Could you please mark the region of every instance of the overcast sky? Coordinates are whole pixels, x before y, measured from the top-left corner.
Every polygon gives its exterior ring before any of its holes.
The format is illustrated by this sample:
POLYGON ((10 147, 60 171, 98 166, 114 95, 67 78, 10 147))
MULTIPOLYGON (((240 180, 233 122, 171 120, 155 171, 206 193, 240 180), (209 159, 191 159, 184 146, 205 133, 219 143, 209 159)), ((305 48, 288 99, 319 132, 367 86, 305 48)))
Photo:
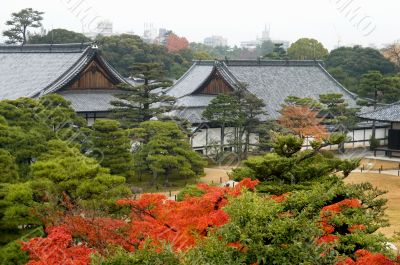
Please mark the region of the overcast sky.
POLYGON ((338 43, 345 45, 360 44, 365 46, 373 44, 379 47, 385 44, 390 43, 400 38, 400 28, 398 24, 400 5, 399 0, 286 0, 247 0, 243 1, 229 0, 116 0, 109 1, 81 0, 1 0, 0 19, 0 31, 7 29, 4 24, 12 12, 28 7, 45 12, 43 24, 46 29, 57 28, 64 28, 80 32, 93 28, 95 23, 102 19, 108 19, 114 23, 114 31, 119 32, 133 31, 138 35, 142 35, 145 23, 153 23, 156 28, 163 27, 170 29, 179 35, 184 36, 190 41, 202 42, 205 37, 212 35, 221 35, 227 38, 230 45, 238 44, 242 41, 253 40, 256 36, 260 36, 265 24, 270 25, 271 29, 271 38, 292 41, 302 37, 311 37, 317 39, 330 49, 334 48, 338 43))

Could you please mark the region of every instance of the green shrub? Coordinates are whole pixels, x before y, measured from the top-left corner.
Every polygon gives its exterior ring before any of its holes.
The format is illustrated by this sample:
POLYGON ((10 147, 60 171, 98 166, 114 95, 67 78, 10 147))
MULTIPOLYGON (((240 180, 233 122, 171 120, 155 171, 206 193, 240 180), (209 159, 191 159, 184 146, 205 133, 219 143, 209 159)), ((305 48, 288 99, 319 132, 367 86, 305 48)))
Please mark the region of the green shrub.
POLYGON ((372 135, 370 139, 369 138, 370 150, 373 150, 379 147, 380 143, 381 142, 374 137, 372 135))
POLYGON ((177 197, 177 201, 183 201, 186 195, 188 195, 192 197, 199 197, 203 195, 204 193, 205 192, 201 190, 195 185, 188 185, 178 193, 177 197))

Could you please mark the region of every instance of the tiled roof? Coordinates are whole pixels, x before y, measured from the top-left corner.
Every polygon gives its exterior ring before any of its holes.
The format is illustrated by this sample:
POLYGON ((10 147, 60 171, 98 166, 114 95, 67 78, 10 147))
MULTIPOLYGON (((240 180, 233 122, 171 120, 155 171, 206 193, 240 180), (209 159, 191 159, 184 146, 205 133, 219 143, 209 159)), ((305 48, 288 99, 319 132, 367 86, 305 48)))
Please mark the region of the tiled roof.
POLYGON ((374 111, 370 111, 361 113, 357 115, 359 117, 364 119, 371 120, 389 122, 400 122, 400 102, 398 102, 387 106, 379 107, 374 111))
POLYGON ((96 46, 87 43, 85 44, 68 44, 46 45, 25 45, 21 46, 9 45, 4 45, 0 46, 0 99, 15 99, 21 97, 35 97, 54 92, 62 88, 70 82, 95 56, 99 61, 109 72, 112 77, 120 82, 125 82, 123 78, 101 57, 96 46))
POLYGON ((66 99, 71 102, 72 108, 77 112, 107 112, 113 107, 109 102, 119 100, 114 95, 119 92, 115 91, 99 90, 88 91, 90 90, 80 90, 82 91, 76 90, 78 91, 65 91, 57 93, 61 95, 66 99))
MULTIPOLYGON (((355 95, 347 90, 331 76, 326 71, 323 67, 321 61, 292 61, 234 60, 217 62, 211 61, 196 61, 193 65, 176 84, 169 89, 167 93, 179 98, 178 103, 182 105, 187 113, 189 108, 194 108, 191 115, 197 111, 197 116, 201 116, 202 111, 206 108, 204 96, 192 94, 195 91, 202 85, 212 72, 216 68, 229 83, 234 85, 240 83, 244 83, 248 85, 247 90, 264 100, 269 119, 278 119, 281 105, 288 96, 310 97, 318 100, 319 94, 334 93, 342 93, 350 106, 356 106, 355 95), (204 108, 199 108, 200 105, 205 105, 204 108)), ((208 103, 215 96, 209 96, 207 99, 208 103)))

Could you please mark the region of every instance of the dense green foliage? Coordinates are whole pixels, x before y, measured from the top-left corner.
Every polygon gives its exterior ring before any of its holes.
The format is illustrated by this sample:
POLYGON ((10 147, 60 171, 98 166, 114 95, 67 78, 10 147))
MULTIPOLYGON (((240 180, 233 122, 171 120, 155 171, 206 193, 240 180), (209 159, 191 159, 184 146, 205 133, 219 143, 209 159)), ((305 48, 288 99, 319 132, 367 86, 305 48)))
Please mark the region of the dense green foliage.
POLYGON ((30 36, 29 35, 28 43, 31 44, 56 44, 77 43, 84 43, 89 42, 92 40, 81 33, 79 33, 64 29, 53 29, 44 34, 34 34, 30 36))
MULTIPOLYGON (((123 197, 130 193, 129 189, 124 185, 126 179, 120 176, 110 175, 109 170, 100 166, 96 160, 87 157, 80 153, 78 149, 68 147, 67 143, 57 140, 51 140, 49 143, 49 149, 47 153, 42 154, 32 166, 32 172, 33 180, 37 180, 43 182, 48 183, 50 190, 54 189, 53 197, 56 202, 62 204, 65 198, 74 205, 78 205, 85 207, 104 208, 104 210, 114 204, 115 199, 123 197)), ((108 159, 105 155, 104 159, 108 159)))
POLYGON ((189 67, 192 63, 193 55, 190 50, 184 49, 174 53, 168 53, 167 49, 163 46, 145 43, 139 36, 123 34, 107 37, 103 36, 99 36, 96 40, 98 43, 103 55, 111 65, 112 65, 124 76, 128 77, 131 73, 131 66, 138 63, 160 63, 167 72, 167 76, 176 79, 180 77, 189 67))
POLYGON ((327 57, 329 53, 327 49, 319 42, 315 39, 301 38, 292 44, 288 49, 287 54, 289 58, 289 59, 296 60, 323 60, 327 57))
POLYGON ((112 120, 97 120, 93 125, 93 130, 91 134, 92 146, 92 156, 95 157, 102 166, 110 169, 110 173, 124 176, 128 178, 133 177, 133 159, 130 151, 131 147, 131 143, 128 135, 128 131, 121 129, 118 121, 112 120))
MULTIPOLYGON (((80 152, 81 146, 88 140, 84 132, 90 129, 84 127, 85 122, 79 118, 68 102, 56 93, 42 97, 38 100, 23 98, 15 100, 4 100, 0 102, 0 165, 1 169, 0 180, 0 231, 1 235, 0 246, 0 264, 5 260, 12 260, 16 265, 26 259, 26 255, 10 253, 6 250, 15 249, 16 244, 13 240, 31 235, 43 225, 43 221, 49 216, 60 210, 71 209, 71 207, 79 207, 107 212, 116 209, 114 202, 116 198, 120 198, 130 194, 130 189, 126 186, 124 177, 110 175, 109 170, 100 166, 96 160, 87 157, 80 152), (18 256, 22 260, 15 260, 18 256)), ((129 156, 129 140, 126 134, 127 146, 129 156)))
POLYGON ((187 136, 181 130, 177 124, 173 122, 149 121, 140 124, 139 128, 133 130, 133 135, 137 142, 137 150, 134 151, 134 159, 136 175, 140 178, 151 176, 151 181, 153 184, 160 180, 167 186, 171 180, 195 178, 204 174, 203 170, 205 163, 201 157, 195 151, 191 150, 187 136))
MULTIPOLYGON (((343 163, 347 163, 346 165, 354 165, 357 163, 349 163, 344 160, 339 159, 321 152, 322 148, 330 144, 339 144, 345 140, 347 136, 340 134, 333 134, 327 139, 323 140, 323 142, 317 141, 312 142, 313 150, 300 151, 304 140, 292 135, 281 135, 277 134, 274 139, 273 146, 274 152, 265 155, 261 157, 253 157, 243 162, 244 167, 233 170, 233 178, 238 179, 249 177, 265 181, 271 181, 271 183, 290 184, 299 184, 317 179, 343 169, 344 167, 343 163)), ((277 191, 278 193, 282 191, 281 186, 277 191)))
POLYGON ((378 71, 383 74, 395 74, 395 68, 394 64, 385 58, 378 50, 371 48, 364 48, 360 46, 355 46, 353 47, 341 47, 331 51, 326 61, 326 68, 337 80, 350 90, 357 93, 362 75, 366 74, 371 71, 378 71))

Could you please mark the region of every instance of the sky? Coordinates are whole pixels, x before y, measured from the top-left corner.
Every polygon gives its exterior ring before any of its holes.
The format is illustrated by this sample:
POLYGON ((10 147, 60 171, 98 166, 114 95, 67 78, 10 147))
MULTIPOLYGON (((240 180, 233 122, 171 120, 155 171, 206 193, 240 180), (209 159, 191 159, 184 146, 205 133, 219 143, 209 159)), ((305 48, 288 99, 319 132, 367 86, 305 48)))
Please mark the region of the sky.
POLYGON ((174 31, 177 35, 184 36, 190 41, 203 42, 204 38, 213 35, 221 35, 228 39, 229 45, 238 45, 242 41, 252 40, 260 35, 266 24, 271 28, 271 38, 293 42, 302 37, 315 38, 324 44, 328 49, 332 49, 339 45, 358 45, 380 47, 400 39, 400 28, 397 24, 400 1, 396 0, 280 0, 248 0, 244 1, 230 0, 144 0, 140 1, 130 0, 97 1, 93 0, 2 0, 0 12, 0 32, 6 29, 5 23, 10 17, 11 13, 28 7, 45 12, 43 24, 45 29, 64 28, 78 32, 91 31, 100 20, 108 20, 113 22, 114 32, 133 32, 138 35, 142 35, 145 23, 151 23, 157 28, 166 28, 174 31))

